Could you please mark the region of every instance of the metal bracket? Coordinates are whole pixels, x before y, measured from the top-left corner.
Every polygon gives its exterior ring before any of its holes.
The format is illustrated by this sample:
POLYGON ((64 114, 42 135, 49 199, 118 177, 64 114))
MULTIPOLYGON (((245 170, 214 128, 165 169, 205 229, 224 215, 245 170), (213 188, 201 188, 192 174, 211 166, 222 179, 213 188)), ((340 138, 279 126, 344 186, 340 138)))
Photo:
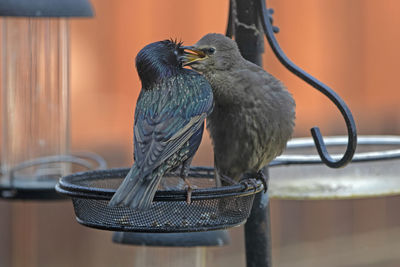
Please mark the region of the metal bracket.
POLYGON ((348 133, 348 142, 346 150, 341 159, 337 160, 333 159, 328 152, 319 128, 314 126, 311 130, 311 133, 319 155, 323 163, 332 168, 338 168, 343 167, 351 161, 355 152, 357 144, 357 133, 355 123, 351 112, 344 101, 330 88, 294 64, 284 53, 280 47, 274 35, 274 30, 271 19, 270 20, 271 13, 267 8, 265 0, 260 0, 258 8, 267 40, 279 61, 290 71, 304 81, 328 97, 336 106, 340 111, 345 121, 348 133))

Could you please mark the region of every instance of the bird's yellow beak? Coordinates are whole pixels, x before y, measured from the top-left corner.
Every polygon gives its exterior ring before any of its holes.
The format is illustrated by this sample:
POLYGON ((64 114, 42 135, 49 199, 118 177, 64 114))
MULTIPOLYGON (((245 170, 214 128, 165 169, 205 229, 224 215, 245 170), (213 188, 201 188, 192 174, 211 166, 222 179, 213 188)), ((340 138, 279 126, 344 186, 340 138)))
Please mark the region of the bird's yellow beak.
POLYGON ((207 56, 202 50, 197 48, 193 46, 182 46, 181 48, 183 52, 183 53, 180 58, 183 64, 183 66, 187 66, 192 64, 195 62, 202 60, 203 60, 208 57, 207 56))

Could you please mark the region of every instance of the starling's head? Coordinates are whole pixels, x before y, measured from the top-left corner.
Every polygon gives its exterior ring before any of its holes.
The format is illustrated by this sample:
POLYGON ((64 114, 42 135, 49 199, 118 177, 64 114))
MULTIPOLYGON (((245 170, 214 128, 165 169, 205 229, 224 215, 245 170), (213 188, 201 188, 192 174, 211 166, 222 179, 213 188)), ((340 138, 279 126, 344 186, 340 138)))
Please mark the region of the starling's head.
POLYGON ((141 78, 143 88, 149 88, 152 84, 177 73, 182 67, 182 63, 178 59, 179 54, 181 50, 180 48, 182 43, 171 40, 165 40, 163 41, 155 42, 147 45, 142 49, 138 52, 136 59, 136 66, 140 80, 141 78))
POLYGON ((222 70, 229 70, 241 56, 236 42, 222 34, 210 33, 201 38, 194 46, 183 46, 180 48, 184 50, 183 56, 180 57, 184 66, 190 66, 196 70, 204 73, 209 71, 222 70))

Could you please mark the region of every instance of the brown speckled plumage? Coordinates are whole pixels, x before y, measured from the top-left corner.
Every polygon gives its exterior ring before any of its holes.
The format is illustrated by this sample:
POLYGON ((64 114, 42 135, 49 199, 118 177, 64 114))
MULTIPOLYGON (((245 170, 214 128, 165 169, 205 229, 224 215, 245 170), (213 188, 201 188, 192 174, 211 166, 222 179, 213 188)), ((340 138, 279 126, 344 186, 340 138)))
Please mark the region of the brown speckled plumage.
POLYGON ((203 74, 212 86, 215 104, 214 109, 207 119, 207 127, 213 142, 215 158, 215 165, 219 173, 238 181, 244 173, 256 173, 276 157, 282 153, 293 132, 295 116, 295 103, 291 95, 281 82, 260 67, 246 60, 241 56, 236 43, 232 40, 220 34, 208 34, 198 41, 194 47, 206 51, 211 47, 216 51, 205 58, 194 63, 191 67, 203 74))

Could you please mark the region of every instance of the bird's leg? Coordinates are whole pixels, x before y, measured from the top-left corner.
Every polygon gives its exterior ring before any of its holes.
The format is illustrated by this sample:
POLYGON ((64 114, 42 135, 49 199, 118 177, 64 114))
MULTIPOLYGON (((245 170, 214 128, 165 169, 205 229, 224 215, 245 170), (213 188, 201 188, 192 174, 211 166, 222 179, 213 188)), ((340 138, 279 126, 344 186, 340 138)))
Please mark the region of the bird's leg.
POLYGON ((220 175, 219 171, 216 166, 217 166, 216 158, 214 154, 214 175, 216 186, 217 187, 221 187, 222 185, 221 175, 220 175))
POLYGON ((269 177, 268 175, 264 175, 266 174, 262 171, 264 170, 262 169, 257 172, 257 176, 256 177, 257 179, 262 181, 264 188, 264 193, 266 193, 268 189, 268 185, 269 177))
POLYGON ((222 181, 221 176, 216 168, 215 171, 214 175, 216 187, 221 187, 222 185, 222 181))
POLYGON ((192 187, 188 179, 187 178, 189 172, 190 166, 192 159, 187 159, 182 165, 180 176, 184 181, 187 187, 187 197, 186 201, 188 205, 189 204, 191 203, 191 197, 193 188, 192 187))
POLYGON ((193 190, 191 185, 187 178, 185 178, 187 177, 183 178, 185 183, 186 183, 187 187, 187 195, 186 200, 187 204, 190 204, 191 203, 191 199, 192 191, 193 190))
POLYGON ((225 175, 221 174, 218 175, 220 176, 222 181, 231 185, 238 183, 231 178, 225 175))
POLYGON ((235 181, 231 178, 226 175, 222 174, 219 169, 215 166, 218 166, 217 160, 214 154, 214 169, 215 175, 214 175, 216 186, 219 187, 223 186, 236 184, 236 181, 235 181))

